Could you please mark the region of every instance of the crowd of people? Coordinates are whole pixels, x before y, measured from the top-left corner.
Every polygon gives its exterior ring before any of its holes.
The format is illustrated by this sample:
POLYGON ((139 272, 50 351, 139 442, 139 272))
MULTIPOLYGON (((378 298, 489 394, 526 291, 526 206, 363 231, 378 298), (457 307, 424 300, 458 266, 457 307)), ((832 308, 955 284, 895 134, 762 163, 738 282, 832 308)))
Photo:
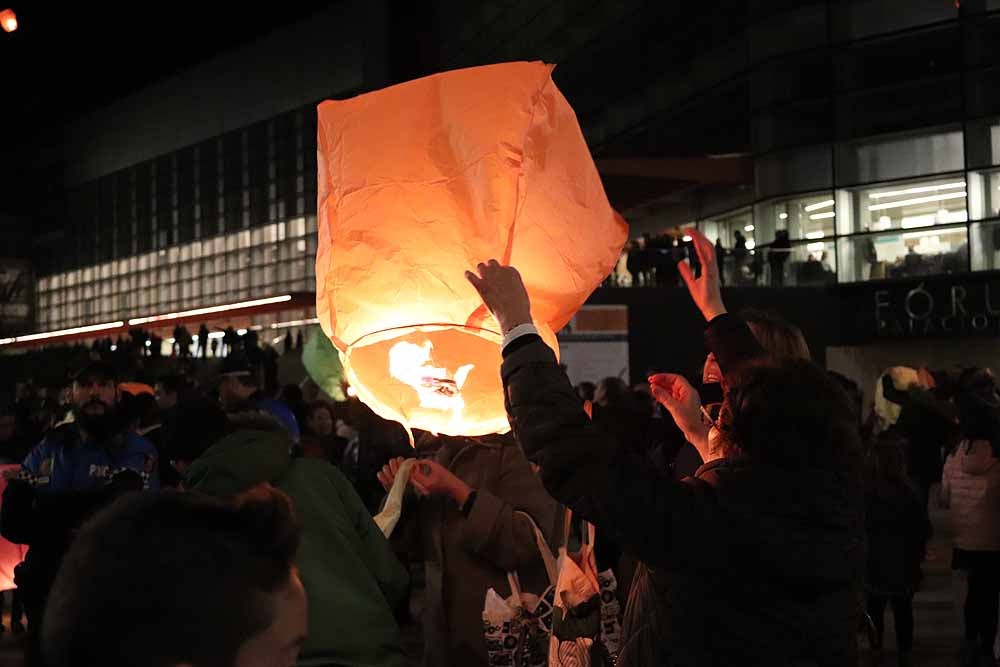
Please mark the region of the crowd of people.
MULTIPOLYGON (((808 251, 802 261, 793 259, 793 248, 788 230, 777 230, 773 242, 756 245, 739 230, 734 230, 731 247, 727 247, 721 236, 717 237, 714 247, 720 282, 735 286, 750 286, 821 285, 836 282, 836 275, 826 251, 808 251)), ((605 286, 624 287, 678 286, 682 284, 678 263, 686 261, 697 267, 698 261, 691 236, 675 229, 655 236, 647 232, 631 242, 624 248, 619 262, 605 286)))
MULTIPOLYGON (((532 324, 530 301, 515 268, 483 263, 467 276, 504 331, 502 377, 511 433, 477 438, 415 433, 413 448, 403 427, 381 419, 356 398, 337 403, 316 399, 314 386, 273 388, 264 379, 260 360, 239 350, 222 360, 211 383, 171 374, 145 386, 99 357, 77 370, 62 401, 27 396, 0 409, 0 455, 11 465, 0 511, 0 534, 29 548, 14 577, 27 617, 26 657, 30 667, 174 665, 402 665, 415 657, 403 637, 419 590, 423 665, 501 665, 484 635, 483 608, 487 593, 543 592, 554 583, 552 556, 591 540, 586 529, 574 536, 565 511, 593 526, 596 570, 613 572, 623 613, 621 640, 612 656, 582 642, 592 665, 855 665, 861 638, 875 656, 886 646, 885 610, 892 608, 897 662, 907 666, 922 629, 914 624, 913 608, 932 531, 927 509, 936 501, 951 508, 954 530, 953 568, 966 574, 962 665, 994 665, 1000 578, 1000 387, 988 369, 937 370, 892 368, 878 379, 870 410, 857 383, 816 366, 798 327, 770 313, 728 313, 721 295, 720 252, 693 229, 689 260, 671 264, 704 317, 708 356, 697 374, 656 373, 636 388, 615 377, 574 386, 532 324), (390 529, 379 514, 399 478, 407 486, 390 529)), ((587 631, 591 601, 570 608, 550 594, 531 614, 552 614, 547 626, 554 638, 587 631)))

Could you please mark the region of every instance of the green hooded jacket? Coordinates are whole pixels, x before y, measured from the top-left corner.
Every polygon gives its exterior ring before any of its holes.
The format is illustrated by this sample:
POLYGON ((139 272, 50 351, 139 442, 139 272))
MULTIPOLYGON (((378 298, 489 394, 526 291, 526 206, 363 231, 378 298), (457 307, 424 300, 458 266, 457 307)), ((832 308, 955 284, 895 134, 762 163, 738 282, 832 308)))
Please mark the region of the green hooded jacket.
POLYGON ((319 459, 292 459, 289 454, 290 441, 282 430, 236 430, 205 451, 185 472, 185 488, 219 497, 235 494, 267 481, 291 497, 303 524, 302 542, 296 559, 300 577, 308 596, 308 638, 301 652, 299 666, 341 665, 346 666, 401 666, 403 662, 399 630, 392 611, 407 596, 408 576, 348 480, 333 465, 319 459))

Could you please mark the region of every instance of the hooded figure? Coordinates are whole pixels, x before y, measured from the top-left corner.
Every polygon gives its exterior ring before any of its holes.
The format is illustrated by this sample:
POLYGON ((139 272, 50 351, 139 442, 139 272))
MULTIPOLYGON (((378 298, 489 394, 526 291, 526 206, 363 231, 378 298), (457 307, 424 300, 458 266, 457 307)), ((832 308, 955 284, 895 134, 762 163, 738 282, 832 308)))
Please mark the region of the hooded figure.
POLYGON ((176 460, 183 471, 185 488, 217 496, 230 496, 262 483, 270 483, 291 497, 303 524, 303 539, 295 561, 308 596, 309 633, 300 655, 300 663, 309 665, 390 666, 402 665, 399 630, 392 611, 406 598, 409 577, 349 482, 333 465, 319 459, 294 459, 290 457, 291 439, 280 423, 261 412, 226 416, 216 404, 206 401, 181 406, 170 440, 176 460))

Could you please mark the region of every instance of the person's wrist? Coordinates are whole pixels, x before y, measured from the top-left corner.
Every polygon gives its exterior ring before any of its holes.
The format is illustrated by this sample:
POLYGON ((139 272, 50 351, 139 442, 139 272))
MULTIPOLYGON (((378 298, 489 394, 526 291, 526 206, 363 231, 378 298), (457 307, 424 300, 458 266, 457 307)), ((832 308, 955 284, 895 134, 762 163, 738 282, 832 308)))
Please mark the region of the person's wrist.
POLYGON ((707 322, 710 322, 719 316, 727 313, 727 309, 721 301, 707 304, 703 309, 702 312, 707 322))
POLYGON ((527 312, 515 313, 509 315, 497 316, 498 323, 500 324, 502 331, 501 333, 507 333, 519 325, 532 323, 530 311, 527 312))
POLYGON ((470 486, 461 480, 456 478, 449 488, 449 494, 457 505, 460 507, 464 506, 472 490, 470 486))

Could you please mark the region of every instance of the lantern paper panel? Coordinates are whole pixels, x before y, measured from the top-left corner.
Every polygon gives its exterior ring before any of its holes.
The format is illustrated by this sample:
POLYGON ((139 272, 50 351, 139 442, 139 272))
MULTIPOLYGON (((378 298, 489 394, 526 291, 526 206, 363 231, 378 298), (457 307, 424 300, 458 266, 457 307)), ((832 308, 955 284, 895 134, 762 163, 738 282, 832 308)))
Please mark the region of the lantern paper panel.
POLYGON ((552 65, 522 62, 451 71, 348 99, 319 105, 317 312, 321 325, 343 357, 345 375, 358 394, 377 414, 408 426, 445 434, 473 436, 508 430, 499 375, 501 334, 463 273, 491 257, 519 268, 531 298, 535 322, 549 346, 558 351, 555 335, 614 267, 627 236, 627 224, 610 206, 572 109, 551 80, 552 65))

